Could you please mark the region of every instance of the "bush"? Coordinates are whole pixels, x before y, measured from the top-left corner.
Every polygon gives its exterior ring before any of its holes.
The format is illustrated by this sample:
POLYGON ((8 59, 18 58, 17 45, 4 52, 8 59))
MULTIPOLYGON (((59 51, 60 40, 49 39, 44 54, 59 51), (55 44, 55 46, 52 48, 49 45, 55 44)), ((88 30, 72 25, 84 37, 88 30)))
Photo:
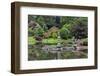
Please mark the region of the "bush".
POLYGON ((60 31, 60 35, 62 39, 68 39, 69 35, 69 30, 65 28, 62 28, 60 31))
POLYGON ((56 45, 58 41, 57 39, 50 38, 48 39, 43 39, 42 42, 43 44, 52 45, 56 45))
POLYGON ((34 45, 36 42, 35 38, 33 37, 28 37, 28 44, 30 45, 34 45))
POLYGON ((29 28, 28 29, 28 36, 33 36, 34 34, 34 32, 31 27, 29 28))
POLYGON ((34 30, 34 34, 35 36, 39 36, 42 37, 44 32, 44 30, 40 27, 36 27, 34 30))
POLYGON ((51 32, 51 37, 55 39, 57 38, 57 34, 58 33, 54 32, 52 34, 51 32))

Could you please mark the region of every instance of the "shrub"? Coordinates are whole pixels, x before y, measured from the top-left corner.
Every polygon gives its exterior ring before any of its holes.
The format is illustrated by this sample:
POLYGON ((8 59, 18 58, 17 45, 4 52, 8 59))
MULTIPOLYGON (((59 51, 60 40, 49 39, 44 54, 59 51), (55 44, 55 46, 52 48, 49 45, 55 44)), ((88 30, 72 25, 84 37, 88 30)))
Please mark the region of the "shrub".
POLYGON ((62 39, 68 39, 69 35, 69 30, 66 28, 62 28, 60 31, 60 35, 62 39))
POLYGON ((31 27, 29 28, 28 29, 28 36, 33 36, 34 34, 34 32, 31 27))
POLYGON ((56 37, 57 39, 57 33, 55 32, 54 31, 51 35, 51 37, 55 39, 56 37))
POLYGON ((42 37, 44 32, 44 30, 40 27, 36 27, 34 30, 34 34, 35 36, 39 36, 42 37))

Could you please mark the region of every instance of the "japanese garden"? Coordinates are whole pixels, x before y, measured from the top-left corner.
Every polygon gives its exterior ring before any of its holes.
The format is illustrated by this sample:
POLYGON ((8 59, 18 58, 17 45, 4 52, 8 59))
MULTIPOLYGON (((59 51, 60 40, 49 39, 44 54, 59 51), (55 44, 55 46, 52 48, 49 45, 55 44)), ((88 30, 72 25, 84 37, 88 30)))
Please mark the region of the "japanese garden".
POLYGON ((61 59, 72 59, 87 58, 88 56, 88 18, 86 17, 82 17, 66 16, 55 16, 39 15, 28 15, 28 60, 44 60, 61 59))

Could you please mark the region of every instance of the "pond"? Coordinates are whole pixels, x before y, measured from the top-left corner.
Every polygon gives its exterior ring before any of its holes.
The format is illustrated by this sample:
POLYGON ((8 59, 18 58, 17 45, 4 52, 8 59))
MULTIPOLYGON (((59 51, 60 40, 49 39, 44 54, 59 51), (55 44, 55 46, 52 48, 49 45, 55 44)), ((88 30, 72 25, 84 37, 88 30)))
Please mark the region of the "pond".
MULTIPOLYGON (((28 50, 29 48, 28 52, 29 50, 28 55, 28 60, 45 60, 60 59, 74 59, 83 58, 87 58, 87 46, 84 51, 85 52, 81 51, 78 51, 75 47, 71 46, 60 46, 60 47, 56 45, 51 45, 40 44, 36 45, 28 45, 28 50)), ((77 47, 78 49, 80 48, 78 47, 77 47)))

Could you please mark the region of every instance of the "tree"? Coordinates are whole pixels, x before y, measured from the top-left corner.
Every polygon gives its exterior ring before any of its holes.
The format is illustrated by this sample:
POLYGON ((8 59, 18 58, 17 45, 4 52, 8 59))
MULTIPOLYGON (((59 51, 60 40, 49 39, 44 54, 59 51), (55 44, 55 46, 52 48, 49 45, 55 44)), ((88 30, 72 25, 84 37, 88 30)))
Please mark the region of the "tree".
POLYGON ((37 16, 32 15, 28 15, 28 23, 31 21, 35 21, 37 16))
POLYGON ((88 32, 87 26, 88 22, 87 24, 88 20, 88 18, 86 17, 79 17, 65 16, 47 16, 33 15, 28 15, 29 26, 27 27, 31 28, 30 27, 34 29, 32 30, 33 29, 29 29, 29 35, 34 35, 42 36, 43 34, 43 32, 48 32, 48 30, 52 28, 54 26, 58 28, 59 30, 60 28, 61 35, 63 39, 64 37, 66 40, 68 36, 68 38, 71 37, 69 38, 75 37, 76 39, 87 38, 87 30, 88 32), (38 24, 40 26, 41 27, 37 28, 38 24), (65 35, 63 38, 62 34, 63 35, 65 35), (34 31, 34 34, 33 33, 32 31, 34 31), (66 36, 67 33, 67 37, 65 37, 66 36))
POLYGON ((60 20, 60 21, 62 25, 69 24, 73 23, 75 20, 75 19, 79 18, 77 17, 66 16, 62 16, 60 20))
POLYGON ((54 26, 55 26, 55 16, 45 16, 45 23, 48 28, 49 29, 54 26))
POLYGON ((87 30, 88 32, 87 26, 87 22, 88 22, 86 17, 81 17, 83 18, 76 19, 76 22, 75 20, 71 29, 71 34, 77 39, 87 38, 87 30))
POLYGON ((34 31, 34 35, 37 36, 38 36, 42 37, 44 32, 44 31, 41 26, 36 27, 33 31, 34 31))
POLYGON ((48 26, 47 28, 46 24, 43 25, 43 29, 46 33, 48 30, 48 26))
POLYGON ((45 23, 45 21, 43 20, 45 20, 44 17, 45 16, 37 16, 36 21, 41 27, 43 27, 45 23))

